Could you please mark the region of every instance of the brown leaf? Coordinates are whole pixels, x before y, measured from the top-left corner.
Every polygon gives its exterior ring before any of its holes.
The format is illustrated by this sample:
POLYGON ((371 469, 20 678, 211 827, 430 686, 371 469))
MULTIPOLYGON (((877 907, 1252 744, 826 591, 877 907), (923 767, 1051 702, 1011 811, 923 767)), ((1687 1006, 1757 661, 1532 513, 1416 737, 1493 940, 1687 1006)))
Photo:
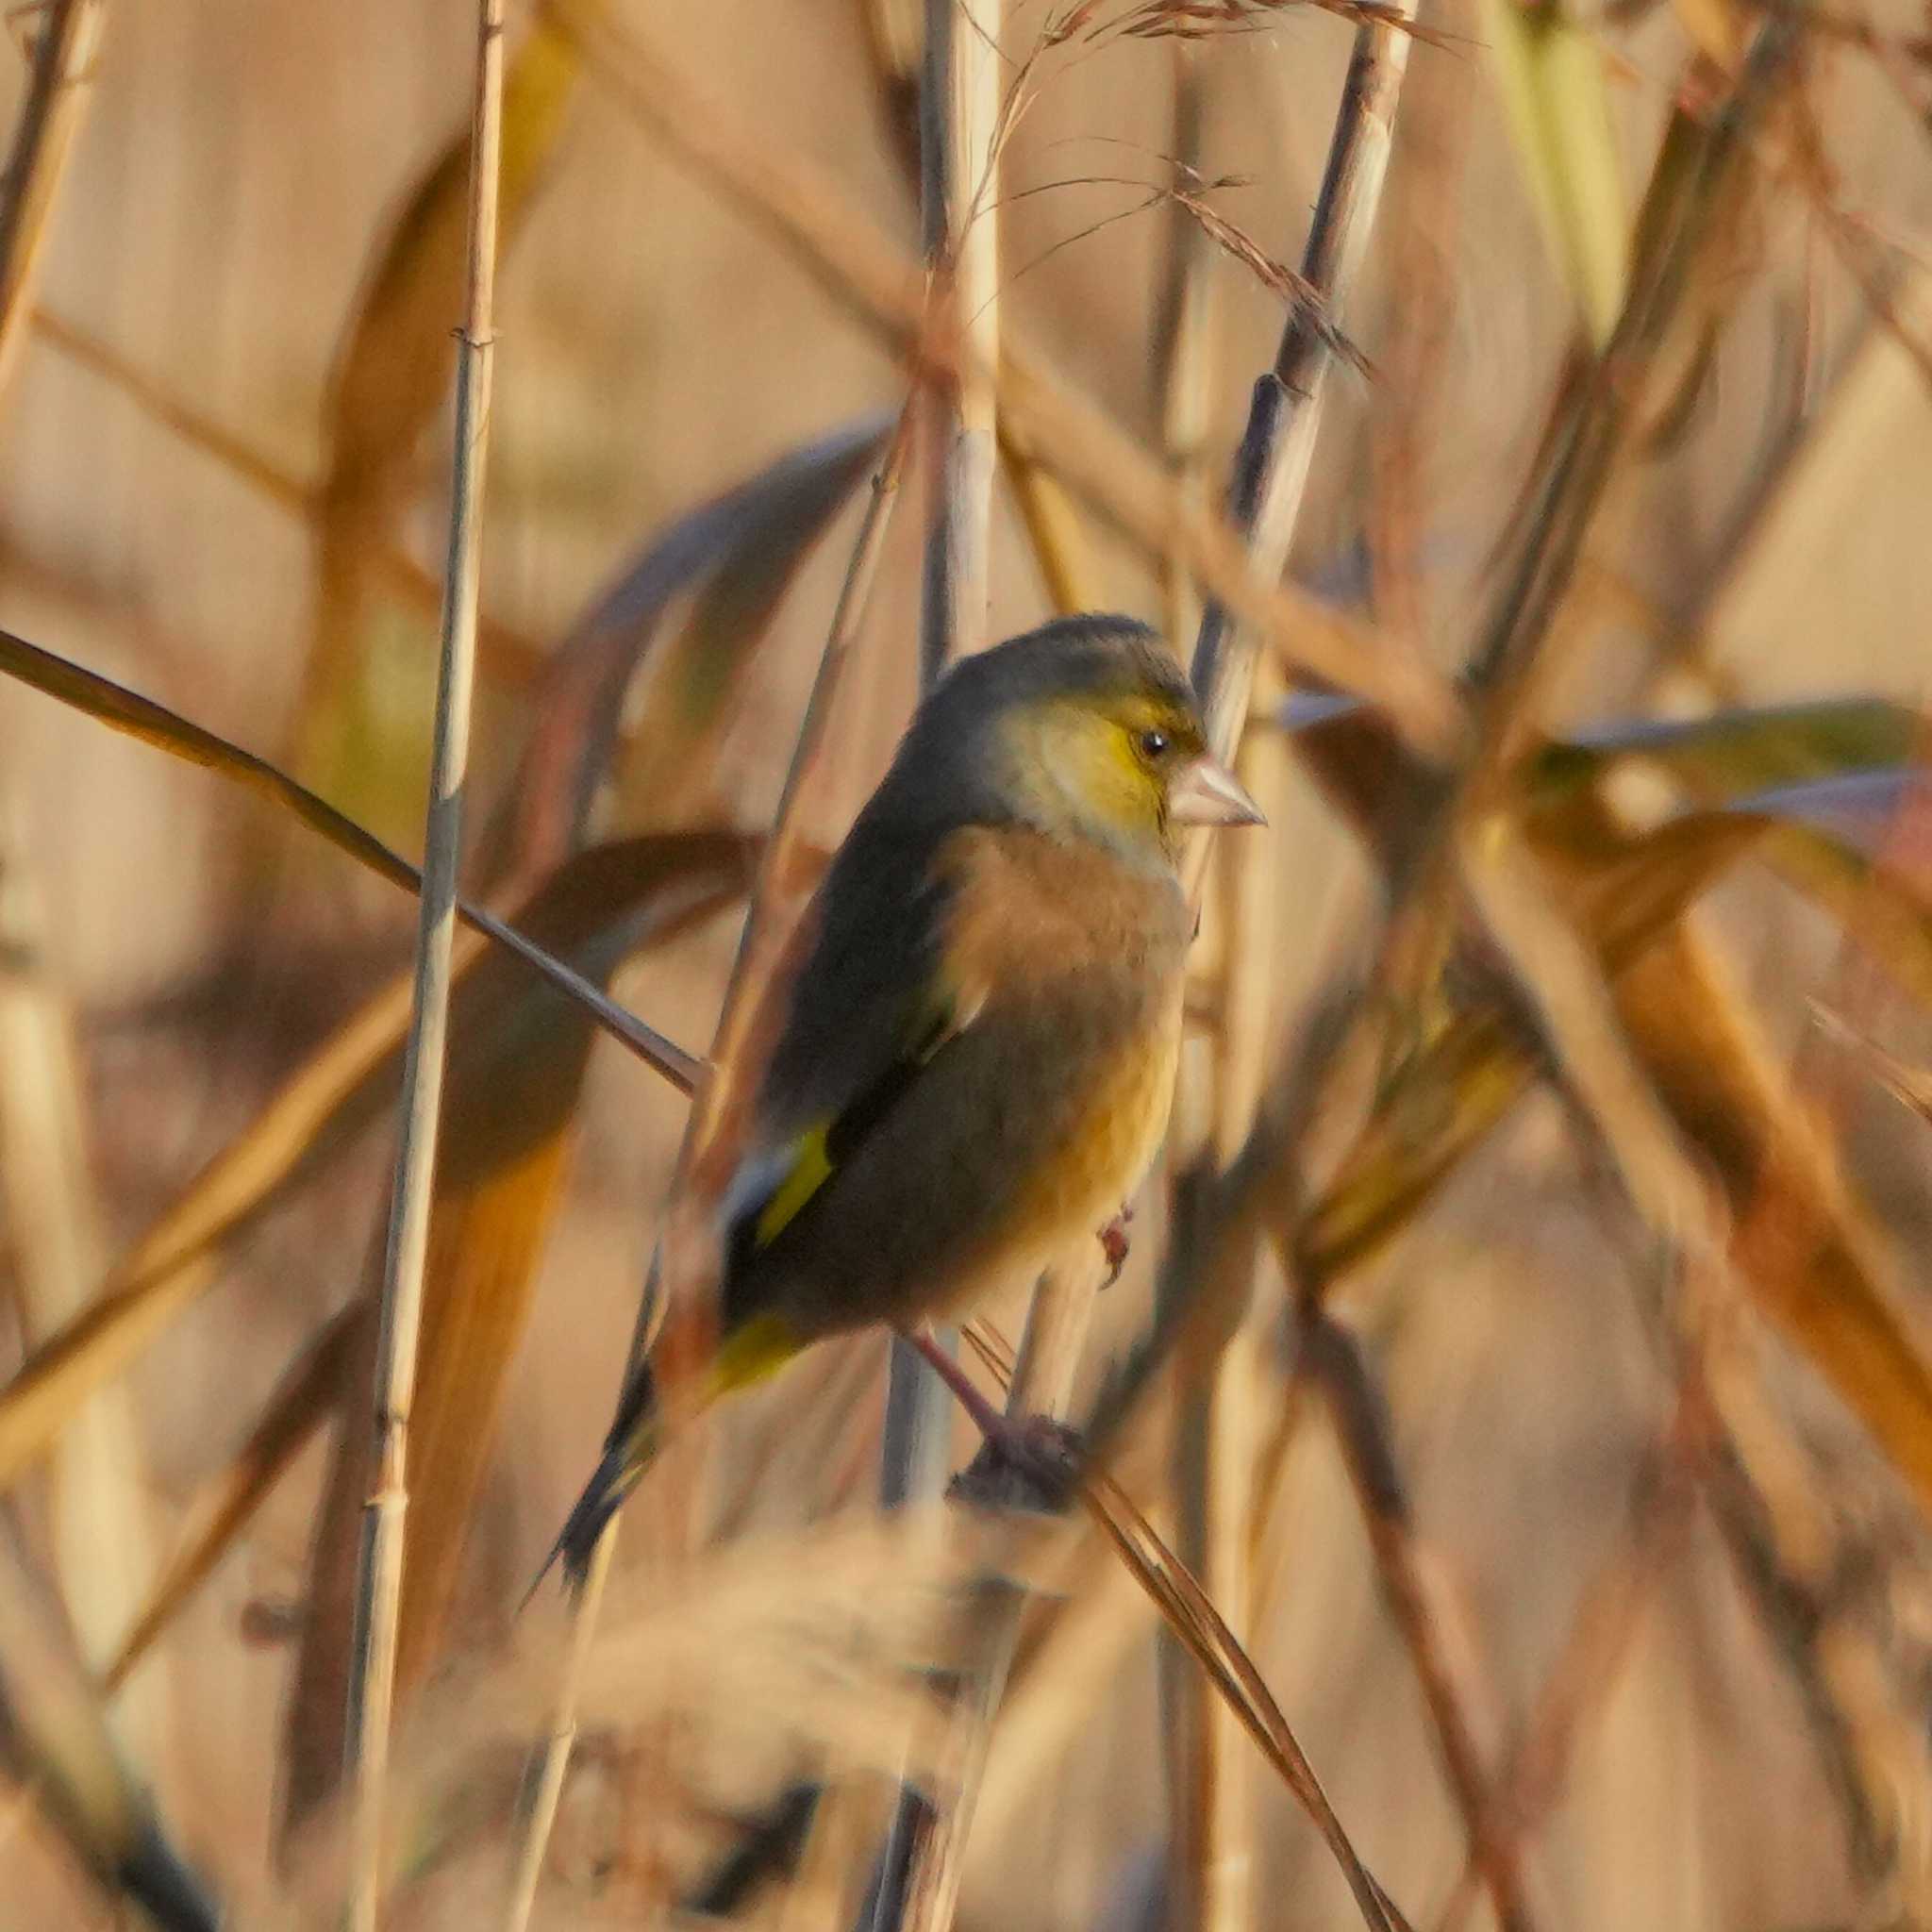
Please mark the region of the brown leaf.
MULTIPOLYGON (((371 566, 387 545, 418 445, 449 391, 455 367, 452 333, 461 317, 466 270, 471 132, 466 121, 436 157, 378 240, 360 292, 342 330, 326 411, 327 468, 319 493, 317 575, 294 765, 362 817, 387 795, 384 768, 397 761, 370 756, 373 726, 362 675, 371 566)), ((562 128, 580 63, 575 45, 542 11, 505 71, 498 246, 507 248, 521 227, 562 128)))
POLYGON ((534 721, 512 794, 514 862, 519 869, 546 870, 584 841, 598 790, 610 771, 626 690, 656 645, 664 615, 677 597, 697 591, 691 611, 654 666, 651 704, 634 734, 625 787, 650 801, 652 824, 669 824, 665 794, 680 790, 680 774, 711 772, 710 746, 786 589, 814 541, 878 456, 891 425, 887 418, 865 417, 789 453, 757 475, 701 505, 656 536, 553 654, 534 700, 534 721))
MULTIPOLYGON (((125 1257, 85 1312, 37 1350, 0 1395, 0 1488, 18 1479, 92 1391, 114 1378, 210 1282, 214 1251, 336 1146, 392 1103, 409 1005, 408 980, 401 976, 364 1005, 281 1089, 250 1128, 215 1158, 125 1257)), ((564 867, 521 913, 593 980, 602 980, 632 951, 685 929, 741 893, 748 872, 749 841, 728 833, 662 834, 595 849, 564 867)), ((488 1071, 499 1101, 526 1100, 528 1114, 495 1109, 471 1130, 484 1147, 493 1135, 507 1156, 555 1130, 557 1114, 573 1103, 584 1051, 582 1008, 510 957, 471 944, 458 977, 452 1019, 452 1050, 488 1071)))

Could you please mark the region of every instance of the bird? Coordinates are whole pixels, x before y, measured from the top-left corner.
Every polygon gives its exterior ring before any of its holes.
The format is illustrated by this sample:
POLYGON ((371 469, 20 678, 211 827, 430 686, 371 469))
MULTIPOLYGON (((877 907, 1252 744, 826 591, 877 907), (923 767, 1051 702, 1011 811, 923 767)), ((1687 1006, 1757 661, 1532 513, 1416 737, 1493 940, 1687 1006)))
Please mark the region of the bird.
MULTIPOLYGON (((1158 633, 1130 617, 1098 614, 1061 619, 957 661, 918 706, 889 768, 832 859, 801 924, 794 972, 756 1087, 743 1153, 719 1198, 715 1341, 691 1407, 762 1378, 820 1340, 883 1324, 921 1341, 929 1323, 961 1316, 1002 1286, 1036 1274, 1085 1232, 1105 1234, 1151 1164, 1164 1137, 1180 1047, 1185 958, 1196 925, 1178 870, 1189 827, 1266 823, 1254 800, 1211 749, 1186 673, 1158 633)), ((668 1412, 647 1358, 632 1375, 599 1463, 538 1576, 560 1559, 568 1585, 579 1586, 605 1524, 636 1486, 663 1441, 668 1412)))

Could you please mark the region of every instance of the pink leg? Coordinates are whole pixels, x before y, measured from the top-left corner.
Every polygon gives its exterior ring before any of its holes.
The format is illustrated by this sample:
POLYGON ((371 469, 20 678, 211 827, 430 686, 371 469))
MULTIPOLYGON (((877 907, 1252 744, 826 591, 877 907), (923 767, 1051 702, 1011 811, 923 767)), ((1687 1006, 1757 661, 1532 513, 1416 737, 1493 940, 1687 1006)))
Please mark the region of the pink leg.
POLYGON ((928 1328, 900 1331, 906 1341, 921 1355, 956 1397, 984 1437, 991 1441, 1002 1441, 1011 1432, 1011 1423, 976 1386, 954 1356, 940 1346, 928 1328))
POLYGON ((1080 1445, 1076 1432, 1048 1416, 1012 1417, 998 1409, 974 1383, 961 1366, 924 1328, 902 1333, 956 1396, 984 1438, 983 1447, 967 1470, 954 1479, 952 1494, 982 1507, 1014 1507, 1050 1510, 1061 1507, 1078 1480, 1080 1445))

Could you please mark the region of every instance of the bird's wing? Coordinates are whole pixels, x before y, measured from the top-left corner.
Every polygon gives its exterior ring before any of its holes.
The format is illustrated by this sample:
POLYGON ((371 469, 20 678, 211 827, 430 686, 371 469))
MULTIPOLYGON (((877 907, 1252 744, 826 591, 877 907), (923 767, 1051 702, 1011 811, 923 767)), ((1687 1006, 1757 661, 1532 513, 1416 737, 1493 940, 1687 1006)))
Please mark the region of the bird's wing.
POLYGON ((728 1275, 776 1242, 947 1044, 974 1022, 986 994, 946 957, 944 931, 951 892, 943 841, 910 839, 861 822, 847 841, 812 912, 816 928, 791 990, 789 1011, 762 1085, 751 1146, 725 1195, 723 1215, 728 1275))

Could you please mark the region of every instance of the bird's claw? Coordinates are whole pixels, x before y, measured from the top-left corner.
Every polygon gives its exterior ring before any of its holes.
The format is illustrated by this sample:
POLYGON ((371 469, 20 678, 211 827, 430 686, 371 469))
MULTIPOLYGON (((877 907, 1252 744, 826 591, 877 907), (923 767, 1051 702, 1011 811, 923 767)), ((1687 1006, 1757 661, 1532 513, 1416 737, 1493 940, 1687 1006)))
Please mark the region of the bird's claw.
POLYGON ((1049 1415, 1038 1414, 1018 1418, 1004 1418, 998 1430, 988 1431, 972 1462, 953 1479, 948 1491, 949 1499, 982 1508, 1023 1509, 1044 1514, 1059 1514, 1069 1506, 1080 1479, 1085 1446, 1077 1429, 1049 1415))

